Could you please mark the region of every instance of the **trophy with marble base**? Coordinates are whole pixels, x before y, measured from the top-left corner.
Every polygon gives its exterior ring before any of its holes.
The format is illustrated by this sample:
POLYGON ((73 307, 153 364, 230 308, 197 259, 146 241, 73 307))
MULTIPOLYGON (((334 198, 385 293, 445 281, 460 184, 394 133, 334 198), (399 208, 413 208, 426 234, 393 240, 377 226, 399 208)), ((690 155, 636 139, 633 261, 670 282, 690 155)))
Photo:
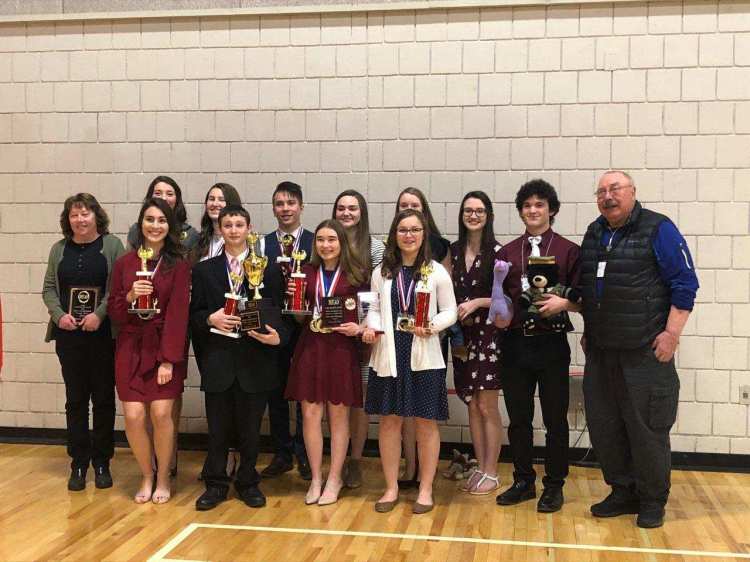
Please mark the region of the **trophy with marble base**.
MULTIPOLYGON (((138 295, 128 311, 130 314, 136 314, 143 320, 151 320, 155 315, 160 313, 160 309, 158 309, 158 300, 153 293, 148 295, 138 295)), ((148 260, 153 258, 154 252, 153 248, 147 248, 142 246, 138 249, 137 254, 141 261, 141 270, 135 273, 139 280, 147 280, 151 281, 156 271, 148 271, 148 260)))
MULTIPOLYGON (((224 312, 226 316, 238 316, 238 311, 241 303, 244 299, 239 293, 239 288, 243 280, 243 276, 234 272, 230 272, 229 276, 231 283, 230 292, 224 294, 225 299, 224 312)), ((242 336, 239 332, 239 326, 231 331, 225 331, 212 327, 209 332, 237 339, 242 336)))
POLYGON ((307 285, 306 274, 301 271, 302 261, 307 257, 307 253, 303 250, 293 251, 292 256, 295 266, 290 278, 294 280, 294 288, 293 295, 287 297, 286 302, 286 307, 283 311, 284 314, 311 315, 312 311, 309 308, 309 304, 305 296, 307 285))

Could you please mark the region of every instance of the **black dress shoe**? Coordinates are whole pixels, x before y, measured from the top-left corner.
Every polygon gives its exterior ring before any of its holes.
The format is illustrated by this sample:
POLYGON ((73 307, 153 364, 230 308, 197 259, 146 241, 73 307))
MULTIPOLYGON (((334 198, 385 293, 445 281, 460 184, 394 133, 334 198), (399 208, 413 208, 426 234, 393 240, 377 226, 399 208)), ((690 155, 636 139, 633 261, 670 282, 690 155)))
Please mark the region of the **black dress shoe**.
POLYGON ((266 505, 266 498, 257 485, 237 492, 241 500, 243 500, 246 505, 252 508, 259 508, 266 505))
POLYGON ((638 511, 638 515, 636 521, 638 527, 645 528, 657 528, 663 526, 665 512, 664 507, 660 505, 655 505, 650 505, 644 506, 638 511))
POLYGON ((69 491, 81 491, 85 489, 86 483, 86 478, 87 468, 72 468, 70 476, 68 482, 67 487, 69 491))
POLYGON ((541 513, 551 513, 559 511, 562 507, 564 502, 564 498, 562 488, 558 487, 552 487, 550 488, 544 488, 541 496, 537 504, 537 511, 541 513))
POLYGON ((306 461, 298 461, 297 467, 301 478, 306 481, 312 481, 312 474, 311 469, 308 462, 306 461))
POLYGON ((602 501, 589 507, 593 516, 603 518, 616 517, 625 514, 635 514, 639 513, 640 504, 637 498, 629 497, 615 491, 613 491, 602 501))
POLYGON ((499 505, 507 506, 514 505, 535 498, 536 494, 535 485, 526 481, 516 480, 511 487, 500 494, 496 497, 496 503, 499 505))
POLYGON ((106 465, 102 465, 95 468, 95 485, 97 489, 105 489, 113 487, 113 482, 109 467, 106 465))
POLYGON ((293 469, 293 465, 291 461, 287 461, 278 456, 274 456, 270 464, 262 470, 261 475, 264 478, 269 478, 276 477, 293 469))
POLYGON ((196 510, 201 511, 207 511, 213 509, 227 499, 227 489, 218 487, 212 487, 207 488, 205 492, 196 500, 196 510))

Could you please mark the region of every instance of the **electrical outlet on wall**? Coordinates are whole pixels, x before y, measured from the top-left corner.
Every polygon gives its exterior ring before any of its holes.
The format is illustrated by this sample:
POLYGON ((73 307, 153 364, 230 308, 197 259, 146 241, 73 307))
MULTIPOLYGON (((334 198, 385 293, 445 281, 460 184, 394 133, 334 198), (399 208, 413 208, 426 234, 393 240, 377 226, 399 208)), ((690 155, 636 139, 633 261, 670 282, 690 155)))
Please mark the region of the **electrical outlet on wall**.
POLYGON ((738 401, 742 404, 750 404, 750 385, 741 385, 739 394, 740 400, 738 401))

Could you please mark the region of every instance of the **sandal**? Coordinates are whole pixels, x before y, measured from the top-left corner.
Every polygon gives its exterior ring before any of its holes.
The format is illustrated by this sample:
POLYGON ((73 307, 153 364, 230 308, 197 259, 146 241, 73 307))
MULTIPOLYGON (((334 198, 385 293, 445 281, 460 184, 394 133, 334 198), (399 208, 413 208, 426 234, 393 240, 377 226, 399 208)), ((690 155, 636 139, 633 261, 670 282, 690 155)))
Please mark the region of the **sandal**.
POLYGON ((459 490, 465 492, 470 492, 475 486, 478 479, 474 478, 477 477, 481 478, 481 475, 485 474, 477 468, 473 468, 465 482, 459 487, 459 490))
POLYGON ((476 484, 469 492, 471 495, 475 495, 479 496, 488 495, 500 488, 499 481, 499 476, 490 476, 484 472, 482 476, 476 484), (480 490, 481 485, 486 481, 490 481, 494 482, 494 486, 488 489, 484 490, 480 490))

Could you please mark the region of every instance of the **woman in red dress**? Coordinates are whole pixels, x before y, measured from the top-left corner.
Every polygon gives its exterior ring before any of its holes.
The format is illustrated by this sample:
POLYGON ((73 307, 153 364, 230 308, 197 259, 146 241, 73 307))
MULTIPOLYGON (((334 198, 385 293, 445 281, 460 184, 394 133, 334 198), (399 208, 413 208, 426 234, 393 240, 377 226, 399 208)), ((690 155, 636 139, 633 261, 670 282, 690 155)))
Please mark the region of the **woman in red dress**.
POLYGON ((307 279, 306 298, 314 309, 312 318, 308 318, 295 349, 285 395, 287 399, 299 401, 302 405, 304 439, 312 474, 312 481, 305 499, 306 504, 328 505, 336 502, 343 484, 342 471, 349 440, 349 407, 362 407, 362 394, 358 339, 360 328, 356 322, 346 322, 337 327, 327 328, 321 326, 321 314, 324 298, 332 296, 344 297, 344 308, 349 309, 352 304, 356 313, 356 296, 359 291, 367 290, 368 283, 366 269, 350 249, 344 229, 336 220, 328 219, 316 228, 311 261, 302 269, 307 279), (325 488, 321 494, 323 445, 322 418, 327 407, 331 436, 331 464, 325 488))
POLYGON ((136 503, 166 503, 170 498, 169 466, 175 444, 172 412, 175 400, 182 395, 187 369, 186 343, 188 318, 190 267, 180 243, 179 228, 173 212, 165 201, 152 198, 143 203, 138 220, 138 248, 154 251, 147 264, 153 276, 146 278, 135 275, 143 266, 137 251, 128 252, 116 262, 113 270, 109 309, 110 318, 120 328, 116 343, 115 378, 118 395, 123 404, 127 439, 143 474, 141 485, 134 498, 136 503), (128 312, 133 302, 144 295, 151 295, 159 301, 153 306, 160 310, 150 318, 128 312), (158 469, 155 476, 152 467, 152 456, 155 451, 158 469), (153 439, 148 433, 147 414, 153 427, 153 439))

